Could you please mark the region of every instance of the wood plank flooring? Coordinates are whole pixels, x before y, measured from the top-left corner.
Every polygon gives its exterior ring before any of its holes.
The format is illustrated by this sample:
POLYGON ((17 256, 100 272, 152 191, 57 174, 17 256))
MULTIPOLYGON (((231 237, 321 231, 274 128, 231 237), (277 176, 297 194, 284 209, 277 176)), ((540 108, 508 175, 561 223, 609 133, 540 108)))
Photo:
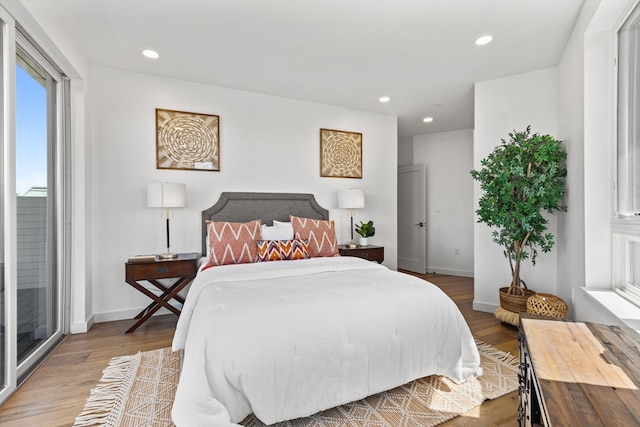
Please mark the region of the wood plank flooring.
MULTIPOLYGON (((134 321, 128 320, 95 324, 88 333, 69 336, 0 409, 0 423, 3 427, 24 426, 52 427, 72 425, 76 416, 80 413, 91 390, 99 380, 109 360, 113 357, 170 346, 177 318, 172 314, 152 318, 131 334, 123 334, 134 321)), ((473 289, 473 279, 463 277, 428 274, 419 276, 439 286, 456 302, 476 338, 514 355, 518 354, 517 331, 514 327, 504 326, 490 313, 472 311, 473 289)), ((516 427, 517 391, 497 399, 489 401, 461 416, 441 425, 447 427, 478 426, 516 427)))

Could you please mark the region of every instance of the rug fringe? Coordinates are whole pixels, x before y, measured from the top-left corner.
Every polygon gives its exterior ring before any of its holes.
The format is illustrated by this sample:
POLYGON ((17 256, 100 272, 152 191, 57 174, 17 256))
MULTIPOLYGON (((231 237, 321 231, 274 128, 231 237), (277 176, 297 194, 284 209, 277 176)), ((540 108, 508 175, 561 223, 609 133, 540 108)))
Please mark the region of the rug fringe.
POLYGON ((86 427, 99 425, 103 426, 108 424, 110 418, 113 418, 114 409, 120 406, 124 403, 124 399, 128 394, 140 361, 141 353, 133 355, 117 357, 113 358, 103 372, 103 376, 95 388, 91 390, 90 395, 81 414, 75 420, 73 427, 86 427))
POLYGON ((490 345, 482 341, 475 339, 478 350, 482 351, 485 355, 497 361, 504 362, 509 364, 515 367, 517 367, 519 363, 519 357, 506 352, 501 351, 490 345))

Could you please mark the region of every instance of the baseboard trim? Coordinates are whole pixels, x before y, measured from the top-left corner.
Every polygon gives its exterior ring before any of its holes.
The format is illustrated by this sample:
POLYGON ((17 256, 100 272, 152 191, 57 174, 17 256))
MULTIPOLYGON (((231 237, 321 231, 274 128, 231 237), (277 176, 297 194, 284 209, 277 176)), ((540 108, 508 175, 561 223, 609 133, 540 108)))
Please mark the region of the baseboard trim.
POLYGON ((475 301, 474 299, 473 304, 473 310, 478 311, 486 312, 490 313, 494 313, 495 311, 498 307, 498 305, 489 303, 475 301))
POLYGON ((473 278, 475 273, 472 271, 461 270, 441 268, 435 267, 431 267, 427 266, 427 273, 431 273, 447 275, 458 276, 473 278))
MULTIPOLYGON (((132 319, 144 308, 142 307, 138 309, 133 309, 100 313, 95 313, 95 323, 99 323, 111 321, 124 320, 132 319)), ((165 308, 161 308, 152 316, 160 315, 171 314, 171 312, 165 308)), ((182 308, 181 304, 176 303, 170 304, 181 310, 182 308)))
POLYGON ((72 334, 86 333, 90 330, 94 323, 94 315, 91 315, 85 322, 73 323, 72 322, 69 326, 70 330, 68 331, 72 334))

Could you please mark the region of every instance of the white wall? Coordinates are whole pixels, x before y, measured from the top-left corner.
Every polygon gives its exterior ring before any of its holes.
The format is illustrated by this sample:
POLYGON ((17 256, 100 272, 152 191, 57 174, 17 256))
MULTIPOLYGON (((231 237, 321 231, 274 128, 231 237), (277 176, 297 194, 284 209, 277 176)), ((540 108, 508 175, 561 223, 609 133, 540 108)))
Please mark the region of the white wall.
POLYGON ((93 309, 97 321, 128 317, 147 304, 149 300, 124 282, 124 263, 130 255, 159 252, 165 248, 164 224, 159 211, 146 208, 146 183, 157 181, 181 182, 187 185, 187 208, 175 210, 171 225, 172 250, 179 252, 200 252, 200 212, 215 203, 222 191, 293 192, 314 193, 320 205, 330 210, 332 219, 336 220, 340 243, 348 241, 349 225, 346 211, 337 209, 337 191, 346 188, 363 188, 366 198, 366 208, 357 211, 356 221, 371 219, 377 224, 373 243, 385 246, 385 266, 396 269, 397 241, 397 126, 395 117, 167 79, 95 67, 92 71, 91 106, 92 155, 93 269, 93 309), (160 108, 220 115, 221 172, 157 170, 155 166, 155 108, 160 108), (320 127, 363 132, 363 179, 320 178, 319 173, 319 131, 320 127))
POLYGON ((413 143, 414 137, 408 137, 398 140, 398 166, 406 166, 414 164, 413 157, 413 143))
MULTIPOLYGON (((508 133, 523 130, 530 124, 533 133, 557 135, 557 74, 554 68, 479 83, 475 85, 474 169, 480 169, 480 160, 487 156, 502 139, 508 139, 508 133)), ((476 222, 474 226, 474 271, 475 283, 473 308, 478 310, 492 312, 499 304, 498 288, 508 285, 511 281, 509 265, 503 254, 503 249, 492 242, 491 229, 484 224, 476 222)), ((545 254, 540 251, 534 268, 529 261, 522 263, 521 276, 530 288, 538 292, 557 293, 557 255, 554 248, 550 253, 545 254)), ((556 219, 562 213, 548 217, 548 231, 557 236, 556 219)), ((474 210, 478 208, 478 201, 482 194, 479 185, 474 182, 474 210)))
POLYGON ((615 148, 616 122, 616 70, 615 66, 617 31, 628 12, 637 0, 628 0, 617 2, 601 2, 596 6, 592 6, 587 17, 593 16, 590 21, 586 18, 583 43, 584 55, 584 186, 585 190, 584 205, 585 216, 584 225, 584 260, 585 266, 584 283, 574 285, 575 303, 575 318, 580 320, 621 325, 621 321, 579 289, 580 286, 595 288, 610 288, 612 279, 611 268, 611 221, 613 210, 612 190, 614 181, 613 158, 615 148))
POLYGON ((615 142, 615 101, 616 81, 614 61, 616 50, 617 30, 626 14, 637 0, 615 2, 585 2, 575 27, 558 66, 558 136, 566 142, 568 154, 568 169, 566 202, 569 208, 566 214, 559 216, 558 227, 558 295, 570 304, 570 316, 577 320, 611 324, 624 325, 619 319, 583 291, 584 287, 609 289, 611 284, 611 262, 610 219, 612 215, 613 157, 615 142))
POLYGON ((566 182, 567 190, 564 201, 568 208, 567 214, 558 216, 557 250, 558 258, 558 296, 569 304, 569 317, 576 317, 576 296, 580 297, 579 289, 585 284, 585 180, 584 87, 585 64, 584 45, 584 35, 586 27, 598 5, 598 2, 585 2, 568 43, 557 68, 558 72, 558 138, 564 141, 567 152, 567 168, 568 172, 566 182))
POLYGON ((462 276, 473 277, 473 236, 474 220, 473 195, 473 181, 469 173, 473 166, 473 130, 464 130, 420 135, 413 138, 413 160, 415 164, 425 164, 427 213, 427 271, 462 276), (458 254, 453 253, 457 248, 458 254))

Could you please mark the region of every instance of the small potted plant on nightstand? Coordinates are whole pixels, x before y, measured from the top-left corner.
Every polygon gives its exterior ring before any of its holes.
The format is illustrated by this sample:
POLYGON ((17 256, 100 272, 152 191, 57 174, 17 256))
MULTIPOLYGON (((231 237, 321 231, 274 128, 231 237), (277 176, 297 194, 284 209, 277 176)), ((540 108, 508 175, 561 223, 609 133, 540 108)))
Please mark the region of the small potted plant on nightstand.
POLYGON ((360 235, 359 242, 360 246, 368 246, 368 237, 373 237, 375 234, 375 228, 371 220, 366 223, 361 221, 360 224, 355 227, 356 232, 360 235))

